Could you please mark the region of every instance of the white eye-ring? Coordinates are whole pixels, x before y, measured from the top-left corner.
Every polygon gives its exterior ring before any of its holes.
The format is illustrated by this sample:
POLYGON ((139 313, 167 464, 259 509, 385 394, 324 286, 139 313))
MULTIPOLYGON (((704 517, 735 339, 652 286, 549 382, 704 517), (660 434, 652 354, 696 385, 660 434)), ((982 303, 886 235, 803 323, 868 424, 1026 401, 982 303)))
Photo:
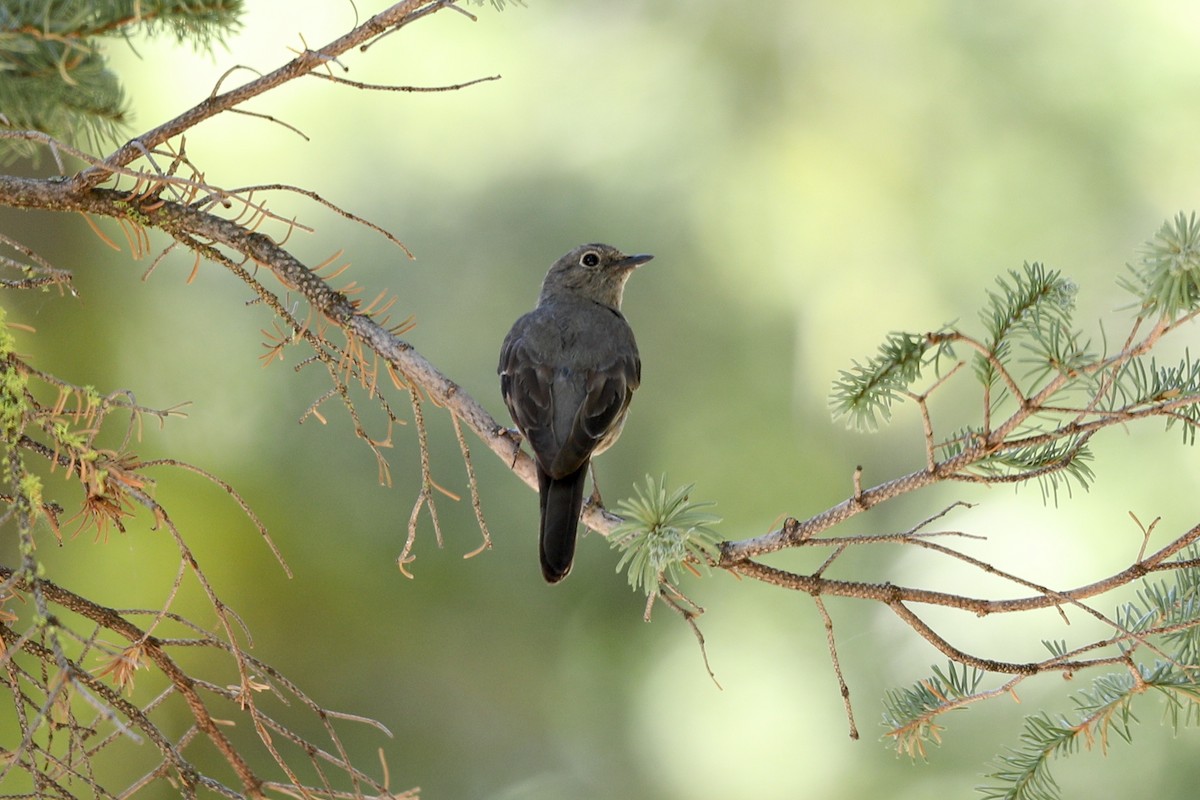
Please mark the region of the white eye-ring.
POLYGON ((580 264, 587 267, 596 267, 600 262, 600 256, 594 251, 589 250, 582 255, 580 259, 580 264))

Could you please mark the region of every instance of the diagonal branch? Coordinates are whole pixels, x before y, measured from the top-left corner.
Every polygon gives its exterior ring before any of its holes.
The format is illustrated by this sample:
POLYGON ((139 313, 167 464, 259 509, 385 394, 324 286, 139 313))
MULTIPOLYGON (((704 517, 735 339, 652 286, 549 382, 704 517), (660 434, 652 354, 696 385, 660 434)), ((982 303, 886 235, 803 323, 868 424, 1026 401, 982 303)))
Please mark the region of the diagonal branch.
POLYGON ((783 588, 818 596, 839 596, 876 601, 891 606, 897 603, 919 603, 954 608, 981 616, 1051 608, 1067 602, 1073 604, 1105 593, 1145 577, 1153 572, 1181 569, 1193 566, 1191 561, 1173 562, 1168 559, 1200 540, 1200 525, 1196 525, 1155 553, 1104 579, 1071 589, 1006 600, 987 599, 892 584, 839 580, 790 572, 750 560, 741 561, 727 567, 732 572, 783 588))
POLYGON ((318 50, 306 49, 285 65, 237 88, 221 94, 214 93, 204 101, 169 121, 128 141, 107 158, 103 167, 94 167, 76 175, 72 182, 76 189, 97 186, 111 174, 110 167, 124 167, 148 151, 192 128, 203 121, 240 105, 285 83, 310 73, 335 61, 337 57, 378 37, 452 5, 452 0, 406 0, 391 6, 318 50))

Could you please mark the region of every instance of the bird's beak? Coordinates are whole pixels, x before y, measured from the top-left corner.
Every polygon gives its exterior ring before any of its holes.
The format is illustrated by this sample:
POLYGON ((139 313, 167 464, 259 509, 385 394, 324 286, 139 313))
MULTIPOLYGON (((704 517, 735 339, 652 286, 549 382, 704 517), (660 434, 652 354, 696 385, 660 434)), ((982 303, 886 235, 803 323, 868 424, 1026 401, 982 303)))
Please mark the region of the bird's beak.
POLYGON ((617 263, 619 267, 627 269, 633 269, 653 259, 654 256, 649 254, 637 254, 633 255, 625 256, 622 260, 617 263))

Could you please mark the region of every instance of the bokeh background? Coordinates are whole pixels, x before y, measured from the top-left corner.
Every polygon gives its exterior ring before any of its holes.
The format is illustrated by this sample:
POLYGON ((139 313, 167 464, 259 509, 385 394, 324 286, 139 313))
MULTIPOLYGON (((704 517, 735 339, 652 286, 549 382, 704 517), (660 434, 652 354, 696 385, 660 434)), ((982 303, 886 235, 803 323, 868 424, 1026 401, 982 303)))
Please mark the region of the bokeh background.
MULTIPOLYGON (((846 497, 856 463, 872 485, 921 466, 920 423, 908 408, 884 432, 864 436, 830 420, 826 398, 836 371, 869 354, 889 331, 972 323, 994 276, 1034 260, 1064 271, 1080 284, 1079 315, 1098 340, 1123 335, 1119 274, 1166 217, 1195 207, 1200 170, 1200 11, 1193 4, 930 0, 729 4, 530 0, 527 6, 440 13, 343 60, 350 80, 432 87, 498 74, 503 79, 451 93, 371 93, 312 79, 292 83, 249 106, 299 128, 309 139, 257 117, 226 115, 188 132, 187 152, 213 182, 229 187, 280 182, 305 187, 395 232, 417 257, 411 261, 380 237, 304 200, 279 194, 272 208, 316 228, 288 244, 311 265, 339 251, 368 297, 387 288, 418 324, 407 339, 505 422, 494 370, 499 343, 511 322, 533 304, 545 267, 574 244, 594 240, 657 256, 629 284, 625 307, 640 342, 645 374, 622 442, 597 465, 610 504, 651 473, 716 503, 729 539, 761 534, 787 515, 807 517, 846 497)), ((1069 711, 1071 685, 1051 676, 1022 686, 1020 705, 1003 699, 952 717, 941 748, 915 764, 877 740, 882 692, 918 681, 941 656, 882 609, 830 600, 863 740, 851 742, 812 601, 721 574, 684 586, 708 611, 702 621, 717 689, 686 626, 661 607, 649 625, 601 536, 584 537, 571 579, 552 589, 542 584, 535 561, 536 497, 473 438, 472 445, 494 549, 464 561, 481 540, 469 504, 440 500, 444 548, 423 519, 410 581, 396 568, 419 478, 412 425, 394 431, 393 486, 380 486, 374 459, 332 403, 324 425, 296 420, 328 386, 315 371, 258 363, 267 317, 235 278, 206 263, 189 285, 192 258, 176 254, 143 283, 147 263, 110 250, 76 217, 4 212, 0 228, 76 274, 77 299, 45 294, 4 297, 11 319, 37 328, 18 341, 39 367, 103 391, 129 387, 148 406, 191 401, 187 418, 145 430, 138 452, 183 458, 232 482, 267 524, 296 575, 288 581, 233 502, 197 476, 162 473, 156 496, 175 516, 215 586, 255 632, 255 654, 281 668, 325 706, 382 720, 395 736, 343 725, 343 736, 364 764, 384 747, 395 788, 419 785, 425 798, 831 798, 971 796, 989 759, 1018 739, 1021 716, 1043 707, 1069 711)), ((1032 579, 1069 587, 1126 565, 1141 541, 1129 511, 1171 535, 1195 524, 1196 454, 1156 428, 1112 432, 1098 441, 1094 490, 1046 505, 1037 490, 952 488, 902 500, 850 525, 852 531, 903 531, 957 498, 978 503, 943 524, 992 537, 972 550, 1032 579)), ((164 38, 111 44, 112 63, 127 87, 135 131, 151 127, 203 99, 226 70, 226 88, 346 31, 357 19, 352 3, 250 0, 242 29, 209 55, 164 38)), ((177 558, 168 538, 144 517, 102 542, 82 536, 40 551, 60 582, 116 607, 161 605, 177 558)), ((1147 697, 1135 750, 1119 741, 1056 766, 1066 796, 1194 797, 1196 735, 1172 738, 1147 697)), ((1040 639, 1076 636, 1053 616, 986 621, 933 613, 939 628, 978 654, 1015 660, 1041 656, 1040 639)), ((978 591, 979 578, 893 549, 847 560, 842 576, 978 591)), ((464 494, 467 481, 448 420, 428 408, 437 481, 464 494)), ((966 388, 936 410, 955 425, 977 413, 966 388)), ((359 0, 358 19, 382 6, 359 0)))

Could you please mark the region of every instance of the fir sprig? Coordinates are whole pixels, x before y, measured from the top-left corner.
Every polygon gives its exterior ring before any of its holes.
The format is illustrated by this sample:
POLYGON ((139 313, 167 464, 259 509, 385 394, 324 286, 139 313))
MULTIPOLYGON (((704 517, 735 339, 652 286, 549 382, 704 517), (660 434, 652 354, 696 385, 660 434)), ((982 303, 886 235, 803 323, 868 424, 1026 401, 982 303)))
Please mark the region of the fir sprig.
MULTIPOLYGON (((1160 366, 1155 359, 1132 359, 1121 369, 1114 382, 1114 390, 1108 405, 1109 409, 1122 408, 1129 410, 1137 410, 1158 404, 1169 403, 1180 398, 1200 395, 1200 361, 1193 361, 1188 350, 1184 355, 1177 366, 1160 366)), ((1166 426, 1168 430, 1177 423, 1181 423, 1184 444, 1195 444, 1197 427, 1200 427, 1200 404, 1182 404, 1166 417, 1166 426)))
MULTIPOLYGON (((1071 281, 1039 264, 1026 264, 998 279, 979 315, 982 335, 955 326, 933 335, 890 334, 877 356, 839 375, 831 397, 835 413, 867 427, 888 416, 893 400, 908 399, 917 405, 926 434, 928 473, 987 484, 1039 482, 1045 499, 1057 499, 1060 489, 1087 488, 1093 480, 1091 438, 1100 429, 1120 422, 1155 416, 1183 429, 1184 443, 1194 444, 1200 424, 1200 363, 1187 351, 1178 363, 1164 364, 1148 355, 1156 342, 1183 319, 1200 314, 1200 219, 1182 213, 1162 226, 1122 283, 1140 299, 1127 342, 1118 353, 1097 352, 1073 319, 1077 288, 1071 281), (982 419, 937 437, 928 399, 957 369, 919 385, 924 368, 948 354, 946 342, 971 350, 972 375, 981 383, 982 419)), ((1103 750, 1118 740, 1129 741, 1136 731, 1135 703, 1148 696, 1162 697, 1166 718, 1174 728, 1200 724, 1200 685, 1195 678, 1200 652, 1200 550, 1192 546, 1166 580, 1142 581, 1135 600, 1121 605, 1112 616, 1113 640, 1077 648, 1064 641, 1045 641, 1051 655, 1042 668, 1072 670, 1078 654, 1107 646, 1114 655, 1079 664, 1117 664, 1074 695, 1070 712, 1043 712, 1027 717, 1018 744, 997 757, 981 794, 992 800, 1059 800, 1062 793, 1050 769, 1053 760, 1098 745, 1103 750)), ((886 696, 884 721, 899 750, 917 758, 940 739, 940 717, 947 711, 1013 688, 1021 677, 992 692, 978 690, 982 675, 963 663, 886 696)))
MULTIPOLYGON (((125 97, 116 76, 108 69, 101 45, 102 36, 128 38, 139 33, 156 34, 166 31, 202 50, 208 50, 222 37, 236 29, 242 10, 242 0, 108 0, 86 3, 46 2, 42 0, 17 0, 0 4, 0 128, 37 131, 68 141, 86 141, 93 149, 117 137, 127 120, 125 97)), ((4 140, 0 142, 0 163, 34 155, 39 151, 31 142, 4 140)))
MULTIPOLYGON (((1074 382, 1090 382, 1094 378, 1082 368, 1095 359, 1081 333, 1073 327, 1072 316, 1078 286, 1057 271, 1049 270, 1039 263, 1025 263, 1020 271, 1013 270, 996 280, 997 288, 988 292, 987 303, 978 315, 986 332, 973 359, 975 375, 989 391, 995 390, 990 401, 997 405, 1007 394, 1008 386, 999 382, 1000 370, 1008 370, 1018 347, 1023 354, 1020 359, 1026 366, 1026 379, 1032 388, 1049 376, 1069 375, 1074 382)), ((890 418, 892 403, 904 398, 929 364, 935 366, 945 357, 952 356, 955 337, 961 334, 953 327, 934 334, 891 333, 880 347, 878 353, 863 363, 855 361, 851 369, 841 371, 831 391, 830 404, 835 418, 846 416, 850 425, 862 429, 874 428, 890 418)))
POLYGON ((107 35, 126 35, 138 29, 154 35, 164 29, 174 34, 180 42, 188 42, 207 48, 214 42, 214 37, 234 29, 243 10, 243 0, 93 0, 89 2, 47 2, 43 0, 12 0, 0 6, 0 30, 20 32, 38 37, 76 43, 83 38, 107 35))
POLYGON ((884 697, 883 724, 887 729, 887 734, 895 743, 897 750, 913 757, 925 757, 928 744, 939 744, 942 727, 933 721, 955 701, 976 694, 984 676, 983 670, 949 662, 945 670, 935 665, 930 676, 909 688, 889 690, 884 697))
POLYGON ((857 428, 877 428, 880 422, 890 419, 892 405, 910 385, 921 377, 923 367, 929 362, 929 353, 941 353, 941 349, 932 336, 894 331, 881 345, 877 354, 863 363, 856 361, 851 369, 841 371, 839 380, 835 382, 830 400, 834 418, 847 417, 848 423, 857 428))
POLYGON ((1019 745, 996 758, 988 776, 997 783, 977 788, 986 800, 1061 800, 1062 791, 1049 769, 1053 759, 1073 755, 1083 746, 1090 749, 1096 746, 1106 753, 1114 737, 1131 744, 1135 724, 1139 721, 1132 706, 1136 699, 1152 690, 1166 699, 1167 717, 1177 731, 1183 724, 1195 724, 1200 694, 1193 677, 1177 664, 1161 661, 1152 666, 1135 665, 1132 670, 1102 675, 1072 697, 1074 712, 1070 715, 1040 713, 1026 718, 1019 745))
POLYGON ((985 458, 972 467, 971 472, 987 476, 995 481, 1011 480, 1018 483, 1037 479, 1044 501, 1054 500, 1057 505, 1059 488, 1064 488, 1070 493, 1072 485, 1087 490, 1094 478, 1090 463, 1094 457, 1083 437, 1068 437, 1062 439, 1008 449, 985 458))
MULTIPOLYGON (((987 800, 1061 800, 1061 789, 1049 770, 1052 759, 1075 754, 1081 745, 1106 751, 1114 736, 1131 743, 1137 719, 1132 703, 1151 692, 1161 697, 1166 705, 1165 718, 1177 733, 1182 727, 1200 724, 1200 688, 1195 681, 1194 666, 1200 656, 1200 633, 1194 623, 1200 615, 1200 570, 1193 568, 1176 569, 1168 580, 1143 581, 1135 599, 1117 608, 1116 626, 1136 636, 1153 628, 1170 630, 1153 638, 1153 643, 1161 655, 1149 664, 1133 664, 1132 653, 1141 640, 1129 639, 1121 646, 1131 660, 1127 669, 1098 676, 1089 686, 1072 696, 1073 713, 1054 715, 1044 712, 1026 718, 1019 744, 996 758, 987 777, 995 782, 977 789, 987 800)), ((1200 557, 1200 550, 1193 545, 1180 554, 1183 561, 1191 562, 1200 557)), ((1066 655, 1065 642, 1046 642, 1053 656, 1066 655)))
MULTIPOLYGON (((977 353, 974 364, 976 373, 985 385, 993 386, 999 377, 995 366, 1009 363, 1013 343, 1022 339, 1038 342, 1050 337, 1060 338, 1070 327, 1077 287, 1057 271, 1048 270, 1040 263, 1024 263, 1021 271, 1010 270, 1007 277, 1001 276, 996 279, 998 290, 988 290, 988 302, 979 315, 988 336, 986 344, 992 359, 977 353)), ((1053 351, 1057 348, 1043 348, 1053 351)))
POLYGON ((1137 263, 1128 265, 1129 275, 1121 282, 1123 287, 1135 295, 1145 311, 1171 319, 1200 308, 1200 223, 1195 212, 1188 215, 1181 211, 1175 218, 1164 223, 1153 239, 1145 244, 1137 263))
POLYGON ((720 522, 719 516, 700 509, 714 505, 711 501, 695 503, 688 499, 694 485, 687 485, 668 494, 665 484, 665 476, 657 482, 647 475, 644 488, 635 485, 635 497, 618 502, 617 511, 627 519, 611 532, 610 545, 623 551, 615 570, 627 569, 629 583, 634 589, 643 591, 649 596, 657 594, 663 581, 677 582, 683 568, 696 573, 697 568, 707 570, 709 562, 716 557, 716 546, 722 537, 709 526, 720 522))

